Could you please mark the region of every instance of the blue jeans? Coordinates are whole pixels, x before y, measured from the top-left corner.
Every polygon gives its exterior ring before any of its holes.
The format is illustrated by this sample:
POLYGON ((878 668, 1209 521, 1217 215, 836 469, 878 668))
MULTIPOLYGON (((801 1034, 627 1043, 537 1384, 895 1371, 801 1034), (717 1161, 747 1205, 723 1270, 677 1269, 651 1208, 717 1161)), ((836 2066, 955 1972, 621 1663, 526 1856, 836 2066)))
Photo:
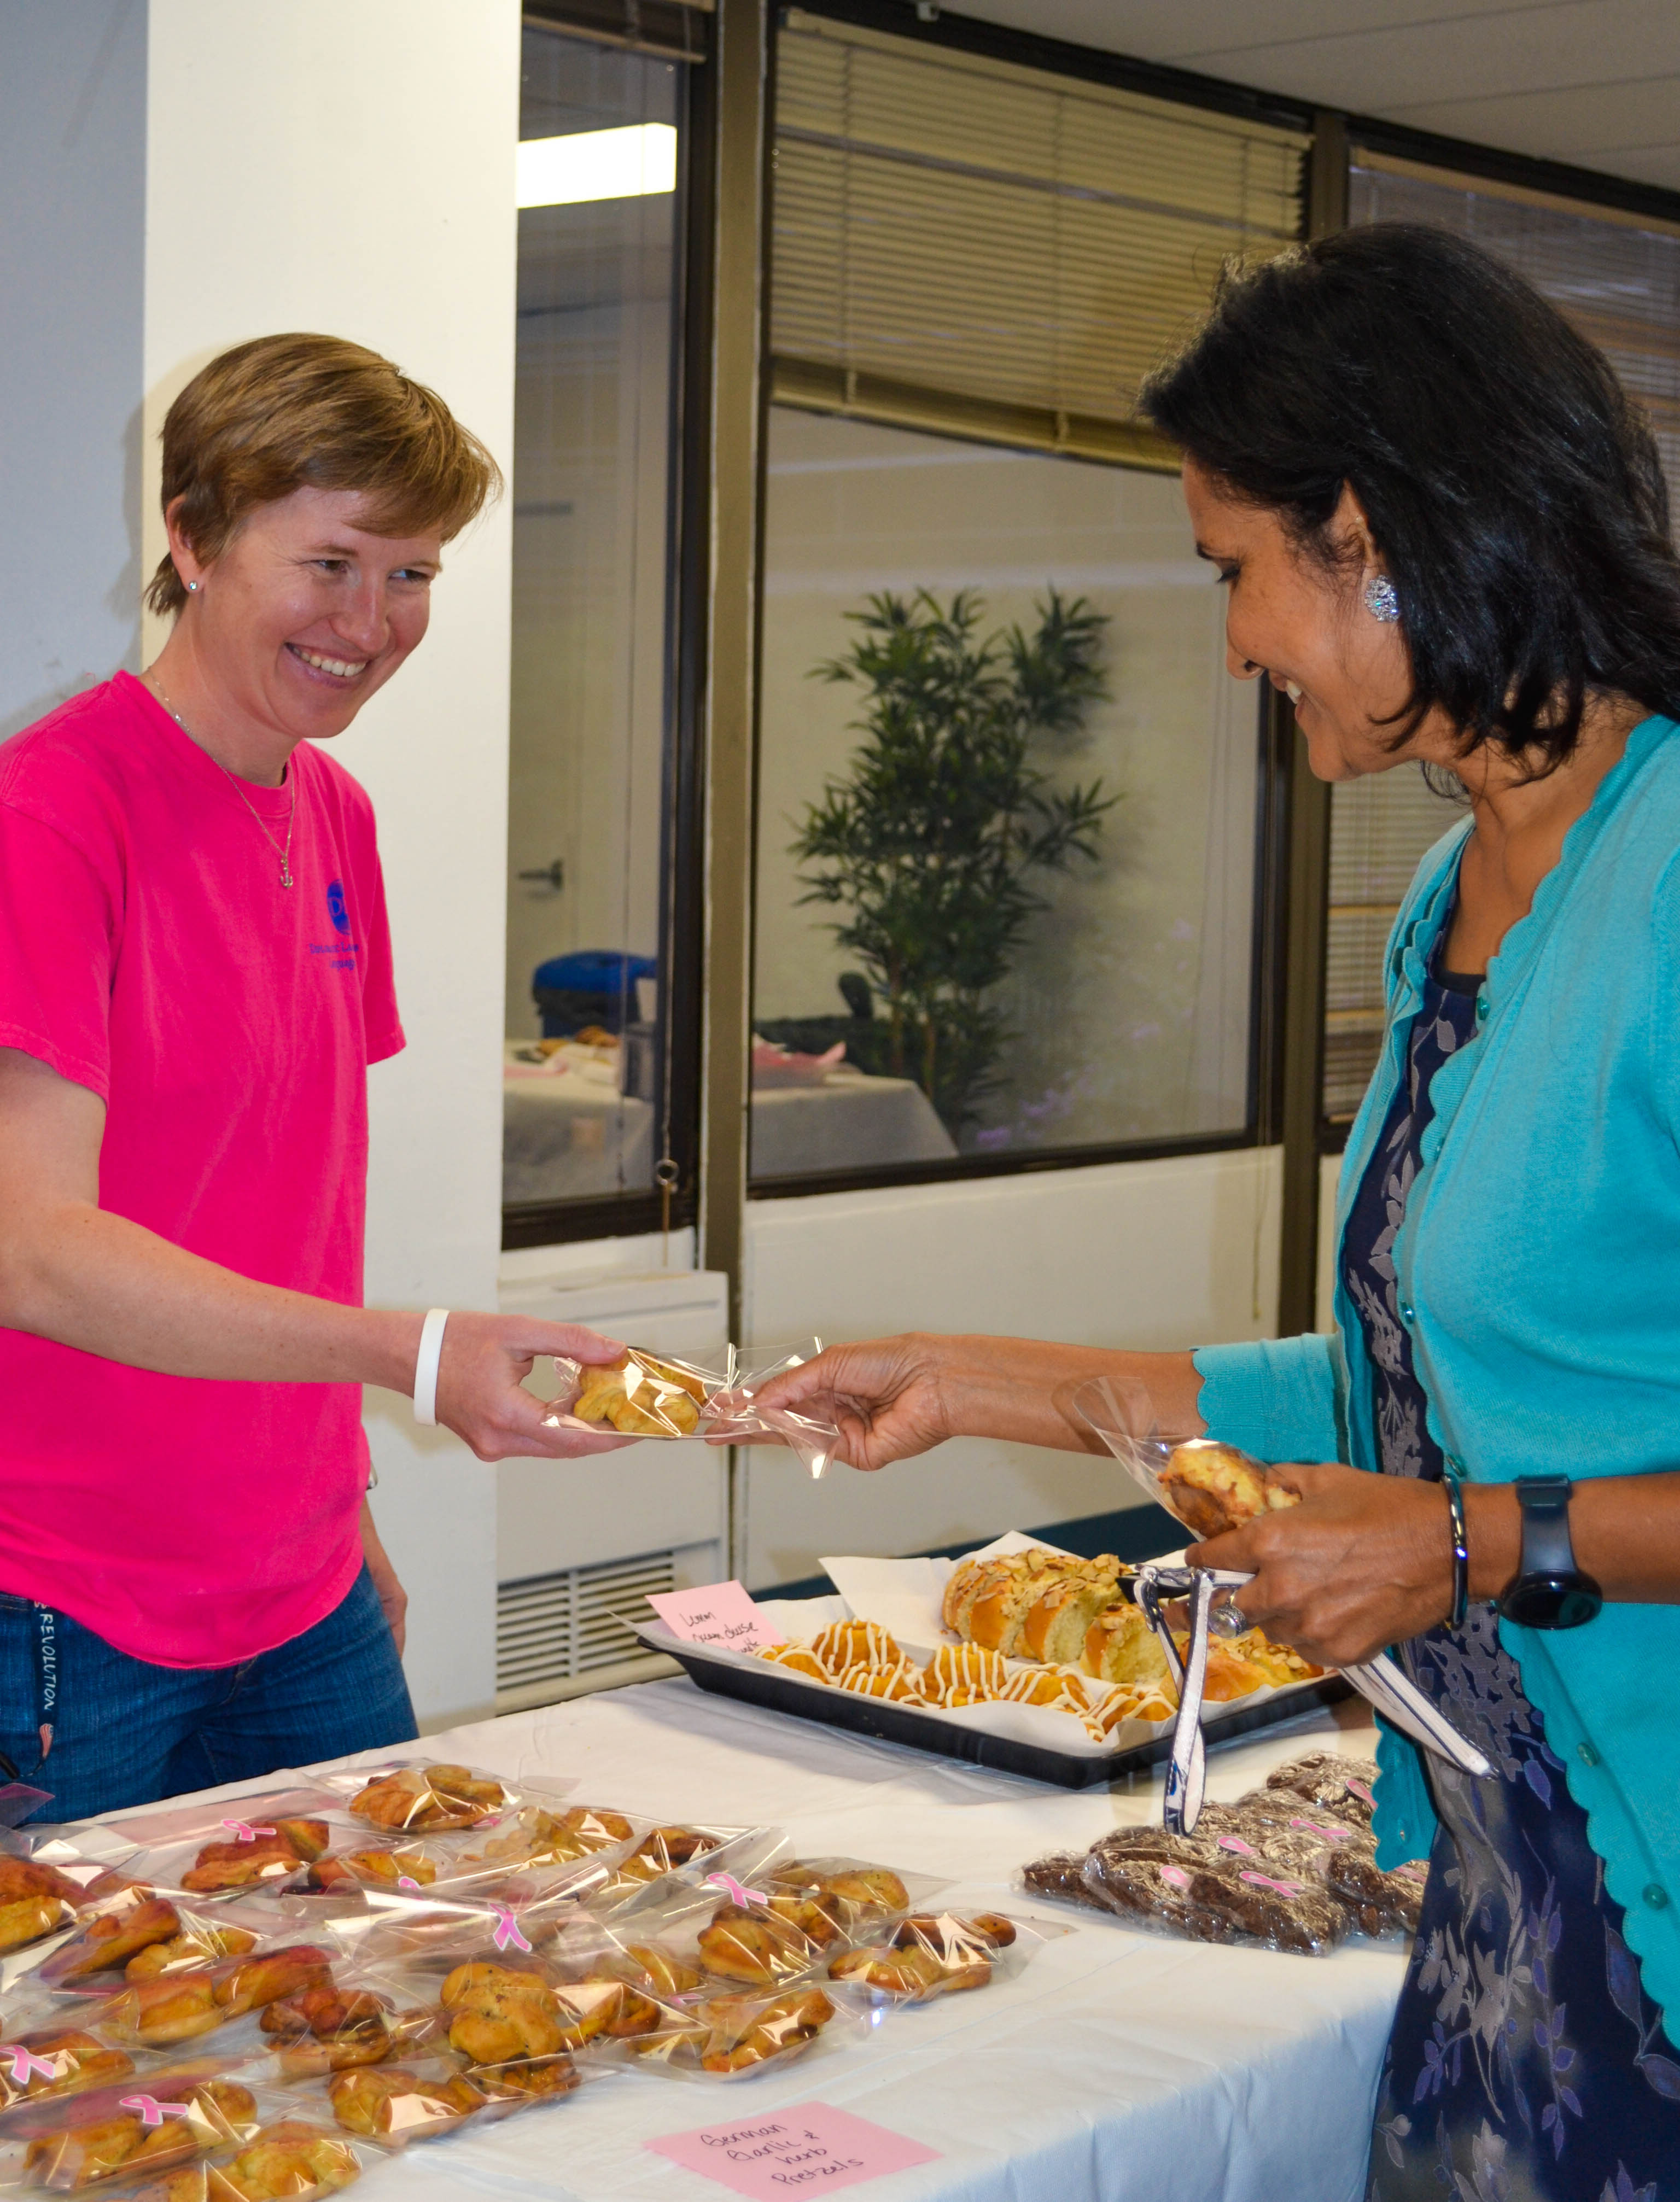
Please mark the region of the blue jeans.
POLYGON ((92 1816, 185 1793, 413 1740, 418 1733, 404 1678, 379 1599, 365 1565, 339 1607, 294 1640, 236 1666, 183 1669, 155 1665, 122 1652, 78 1622, 15 1595, 0 1593, 0 1746, 25 1782, 52 1793, 35 1817, 54 1822, 92 1816), (50 1748, 43 1755, 41 1728, 51 1722, 50 1748), (56 1671, 46 1707, 48 1660, 56 1671))

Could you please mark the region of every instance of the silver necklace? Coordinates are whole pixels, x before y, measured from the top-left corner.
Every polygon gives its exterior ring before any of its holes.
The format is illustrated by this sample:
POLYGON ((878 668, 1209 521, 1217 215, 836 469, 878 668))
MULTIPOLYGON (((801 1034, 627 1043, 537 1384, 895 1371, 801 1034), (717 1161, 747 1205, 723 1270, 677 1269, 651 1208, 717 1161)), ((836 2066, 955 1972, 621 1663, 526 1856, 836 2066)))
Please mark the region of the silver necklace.
POLYGON ((280 858, 280 883, 283 889, 291 889, 295 883, 288 862, 296 815, 296 776, 288 767, 287 777, 291 797, 285 845, 279 843, 236 778, 203 744, 198 741, 153 675, 149 674, 146 680, 178 727, 221 771, 280 858))

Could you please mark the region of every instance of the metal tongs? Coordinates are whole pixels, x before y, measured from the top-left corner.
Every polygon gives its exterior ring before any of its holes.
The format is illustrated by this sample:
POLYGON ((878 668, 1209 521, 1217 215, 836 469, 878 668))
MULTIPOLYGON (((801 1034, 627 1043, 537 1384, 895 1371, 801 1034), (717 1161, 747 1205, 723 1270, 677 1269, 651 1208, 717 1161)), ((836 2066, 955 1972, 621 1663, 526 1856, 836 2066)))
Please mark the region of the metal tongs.
MULTIPOLYGON (((1192 1834, 1202 1809, 1205 1779, 1205 1744, 1200 1721, 1211 1629, 1218 1625, 1224 1609, 1216 1613, 1212 1602, 1217 1591, 1233 1592, 1253 1579, 1252 1574, 1146 1562, 1137 1567, 1128 1587, 1158 1639, 1180 1696, 1162 1807, 1164 1825, 1172 1834, 1192 1834), (1188 1657, 1182 1659, 1163 1605, 1182 1599, 1189 1604, 1188 1657)), ((1465 1773, 1483 1778, 1494 1770, 1486 1757, 1457 1730, 1385 1656, 1337 1670, 1394 1726, 1465 1773)))

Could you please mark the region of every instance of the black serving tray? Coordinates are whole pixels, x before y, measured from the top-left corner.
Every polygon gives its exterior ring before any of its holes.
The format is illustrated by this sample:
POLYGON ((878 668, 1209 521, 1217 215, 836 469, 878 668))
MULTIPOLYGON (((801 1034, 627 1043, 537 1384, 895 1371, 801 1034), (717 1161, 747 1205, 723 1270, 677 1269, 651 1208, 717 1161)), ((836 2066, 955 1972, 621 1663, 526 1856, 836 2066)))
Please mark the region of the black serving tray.
MULTIPOLYGON (((1108 1787, 1170 1757, 1171 1732, 1106 1756, 1067 1753, 917 1715, 893 1703, 836 1688, 823 1690, 801 1684, 771 1663, 738 1663, 705 1647, 660 1631, 637 1633, 644 1649, 675 1658, 702 1689, 773 1711, 1069 1789, 1108 1787)), ((1210 1747, 1353 1695, 1352 1686, 1338 1674, 1285 1689, 1258 1706, 1204 1706, 1203 1731, 1210 1747)))

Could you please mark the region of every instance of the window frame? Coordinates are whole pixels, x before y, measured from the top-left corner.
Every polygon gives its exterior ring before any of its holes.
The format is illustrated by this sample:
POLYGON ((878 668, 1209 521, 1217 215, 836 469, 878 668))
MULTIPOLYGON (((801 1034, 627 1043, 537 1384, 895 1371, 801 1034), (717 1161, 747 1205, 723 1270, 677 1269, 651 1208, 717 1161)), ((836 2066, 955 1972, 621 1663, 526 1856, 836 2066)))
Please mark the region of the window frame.
POLYGON ((710 67, 710 15, 674 4, 665 13, 693 21, 685 50, 658 25, 638 40, 602 28, 610 9, 585 0, 527 0, 525 27, 627 47, 683 62, 676 193, 678 237, 668 494, 665 669, 668 732, 663 783, 660 930, 665 1079, 669 1080, 669 1153, 678 1175, 668 1204, 658 1188, 555 1201, 502 1204, 501 1245, 503 1251, 687 1228, 699 1215, 704 833, 704 776, 710 436, 709 432, 714 209, 716 71, 710 67))
MULTIPOLYGON (((1255 708, 1256 780, 1249 1052, 1245 1123, 1229 1131, 954 1157, 947 1159, 761 1178, 752 1174, 749 1129, 747 1198, 754 1202, 1031 1174, 1247 1150, 1278 1144, 1281 1136, 1287 980, 1289 753, 1271 698, 1262 683, 1255 708)), ((1311 132, 1316 111, 1308 104, 1171 68, 961 16, 911 17, 893 0, 796 0, 801 11, 936 47, 975 54, 1081 81, 1139 92, 1177 104, 1311 132)), ((764 527, 769 418, 776 398, 769 301, 773 282, 773 224, 766 220, 763 241, 758 483, 757 662, 752 689, 753 848, 758 839, 757 767, 762 742, 764 527)), ((776 47, 788 10, 777 6, 771 42, 765 124, 768 144, 774 147, 776 47)), ((1160 472, 1159 464, 1082 451, 1067 455, 1073 463, 1115 465, 1126 471, 1160 472)), ((1041 445, 995 436, 973 439, 997 448, 1048 456, 1041 445)), ((751 916, 754 972, 759 912, 755 864, 751 916)), ((1306 234, 1308 164, 1303 164, 1300 234, 1306 234)), ((929 422, 926 433, 952 434, 929 422)))

